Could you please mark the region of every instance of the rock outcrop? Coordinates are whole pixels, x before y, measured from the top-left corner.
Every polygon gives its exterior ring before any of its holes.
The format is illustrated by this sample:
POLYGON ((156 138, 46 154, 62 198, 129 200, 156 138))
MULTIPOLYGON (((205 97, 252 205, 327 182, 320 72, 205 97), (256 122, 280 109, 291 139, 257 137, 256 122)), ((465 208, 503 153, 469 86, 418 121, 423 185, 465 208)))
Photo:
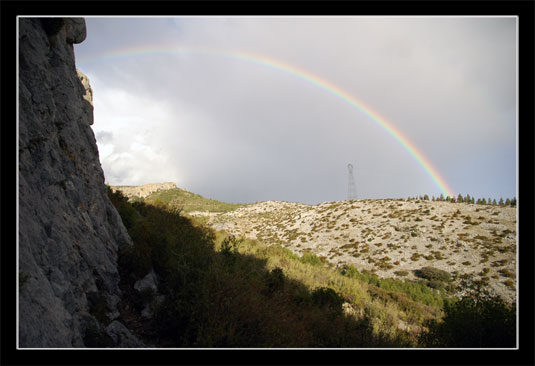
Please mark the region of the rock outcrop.
POLYGON ((160 190, 166 190, 173 189, 177 188, 176 184, 171 182, 167 182, 163 183, 159 183, 147 184, 139 186, 112 186, 110 187, 114 192, 118 190, 122 192, 125 196, 129 197, 139 197, 144 198, 151 194, 160 190))
POLYGON ((97 334, 114 340, 112 347, 143 345, 118 320, 119 314, 118 307, 121 297, 117 264, 118 247, 133 244, 117 212, 108 198, 94 134, 90 126, 93 122, 92 92, 86 76, 77 73, 72 43, 82 42, 86 36, 85 20, 81 18, 21 18, 19 25, 19 279, 19 346, 37 348, 87 347, 89 329, 94 340, 97 334))

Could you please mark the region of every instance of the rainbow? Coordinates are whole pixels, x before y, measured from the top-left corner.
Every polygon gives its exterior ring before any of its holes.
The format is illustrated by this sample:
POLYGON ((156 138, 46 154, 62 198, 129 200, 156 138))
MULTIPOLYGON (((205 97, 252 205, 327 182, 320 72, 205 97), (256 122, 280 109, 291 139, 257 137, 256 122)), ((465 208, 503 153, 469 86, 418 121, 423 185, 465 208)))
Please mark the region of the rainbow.
POLYGON ((341 99, 355 108, 367 116, 374 122, 391 136, 409 153, 424 170, 434 183, 445 196, 455 197, 454 192, 429 161, 408 138, 401 133, 394 125, 362 102, 339 87, 330 82, 304 70, 297 68, 274 59, 250 54, 242 52, 237 52, 216 50, 194 47, 172 47, 154 48, 133 48, 105 54, 94 58, 86 59, 81 59, 77 66, 85 66, 96 62, 100 62, 106 60, 115 60, 128 57, 136 56, 177 54, 190 53, 220 56, 242 60, 283 72, 294 76, 316 86, 341 99))

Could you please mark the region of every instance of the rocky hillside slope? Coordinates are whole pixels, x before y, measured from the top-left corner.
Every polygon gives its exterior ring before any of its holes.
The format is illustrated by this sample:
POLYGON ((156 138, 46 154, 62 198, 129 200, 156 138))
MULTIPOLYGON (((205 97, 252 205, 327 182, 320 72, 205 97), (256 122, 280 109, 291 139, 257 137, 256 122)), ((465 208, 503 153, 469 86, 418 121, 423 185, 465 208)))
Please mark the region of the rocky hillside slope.
POLYGON ((161 183, 147 184, 139 186, 110 186, 113 192, 120 190, 125 196, 130 197, 137 197, 144 198, 155 192, 163 190, 176 189, 177 187, 175 183, 169 182, 164 182, 166 183, 161 183))
POLYGON ((516 207, 491 206, 472 204, 428 201, 383 199, 351 201, 329 202, 314 206, 295 203, 271 201, 246 206, 226 213, 191 212, 193 216, 204 217, 208 225, 217 230, 224 230, 232 234, 260 240, 267 245, 280 244, 299 254, 309 251, 338 266, 348 264, 371 271, 382 277, 414 279, 414 271, 429 266, 448 271, 458 284, 462 279, 480 280, 509 302, 516 300, 516 207))
POLYGON ((80 18, 20 18, 19 23, 19 225, 18 249, 19 261, 19 346, 37 348, 81 347, 99 345, 122 347, 142 345, 118 319, 118 305, 121 299, 117 266, 117 251, 120 246, 132 244, 117 212, 108 199, 94 134, 90 126, 93 122, 92 92, 87 77, 76 71, 73 44, 82 42, 86 36, 85 20, 80 18))

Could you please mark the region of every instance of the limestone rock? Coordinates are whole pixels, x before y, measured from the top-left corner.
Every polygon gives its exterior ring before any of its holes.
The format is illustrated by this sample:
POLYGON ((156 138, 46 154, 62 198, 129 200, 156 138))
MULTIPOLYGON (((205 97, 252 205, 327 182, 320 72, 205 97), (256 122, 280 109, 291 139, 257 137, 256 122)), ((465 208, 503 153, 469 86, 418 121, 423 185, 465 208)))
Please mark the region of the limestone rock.
POLYGON ((92 107, 84 96, 87 90, 77 74, 72 43, 81 42, 85 37, 85 21, 79 19, 45 18, 19 18, 19 31, 19 278, 24 278, 19 289, 19 347, 83 347, 87 324, 96 321, 95 310, 87 299, 94 293, 104 306, 103 313, 112 318, 118 316, 118 305, 121 294, 118 286, 117 253, 120 246, 133 244, 119 216, 108 198, 94 134, 90 126, 93 120, 92 107))
POLYGON ((106 329, 107 334, 112 338, 117 348, 139 348, 145 345, 127 329, 120 321, 114 321, 110 323, 106 329))
POLYGON ((93 91, 90 85, 88 77, 79 70, 77 70, 77 74, 84 88, 85 92, 83 96, 84 100, 86 100, 92 107, 93 105, 93 91))
POLYGON ((153 289, 156 293, 158 290, 158 285, 157 287, 158 279, 153 269, 149 274, 148 274, 142 279, 138 281, 134 284, 134 289, 138 291, 142 291, 148 288, 153 289))
POLYGON ((76 44, 80 43, 84 41, 86 37, 86 32, 85 19, 81 18, 65 18, 65 26, 66 42, 69 44, 76 44))

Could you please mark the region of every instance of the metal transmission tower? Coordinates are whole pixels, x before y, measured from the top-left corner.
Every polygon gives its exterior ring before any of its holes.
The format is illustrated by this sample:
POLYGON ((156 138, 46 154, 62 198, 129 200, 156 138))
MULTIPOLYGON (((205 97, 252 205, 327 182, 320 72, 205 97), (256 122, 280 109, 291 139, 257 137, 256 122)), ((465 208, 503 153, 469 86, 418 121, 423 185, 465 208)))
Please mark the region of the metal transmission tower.
POLYGON ((348 164, 348 200, 356 200, 357 196, 356 187, 353 174, 353 166, 352 164, 348 164))

